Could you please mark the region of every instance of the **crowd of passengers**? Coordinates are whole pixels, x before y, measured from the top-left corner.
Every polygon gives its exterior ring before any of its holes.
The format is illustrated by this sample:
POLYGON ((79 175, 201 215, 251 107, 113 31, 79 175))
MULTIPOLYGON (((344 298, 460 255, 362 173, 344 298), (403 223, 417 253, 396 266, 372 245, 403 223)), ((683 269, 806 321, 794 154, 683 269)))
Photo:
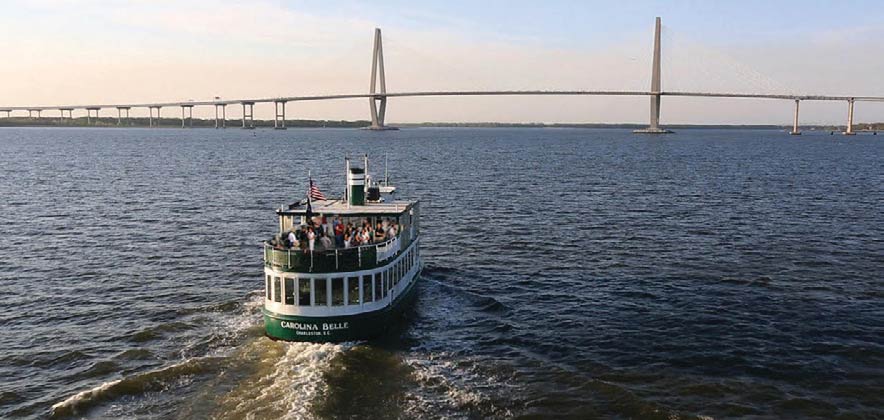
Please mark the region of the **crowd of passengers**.
POLYGON ((400 231, 398 223, 390 219, 379 220, 374 227, 367 218, 358 226, 352 222, 344 223, 340 216, 335 218, 329 226, 325 216, 318 216, 310 219, 307 224, 303 224, 298 228, 293 227, 286 233, 279 234, 270 241, 270 245, 278 249, 300 249, 305 252, 322 251, 334 249, 357 247, 363 245, 383 242, 396 236, 400 231))

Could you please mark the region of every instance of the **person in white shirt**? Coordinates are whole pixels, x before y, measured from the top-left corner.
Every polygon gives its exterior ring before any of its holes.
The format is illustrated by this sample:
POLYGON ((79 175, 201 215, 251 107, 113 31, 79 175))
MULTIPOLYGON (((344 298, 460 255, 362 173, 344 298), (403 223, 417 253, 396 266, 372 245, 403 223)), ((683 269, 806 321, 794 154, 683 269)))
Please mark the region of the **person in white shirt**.
POLYGON ((290 247, 297 247, 298 243, 296 236, 293 231, 290 230, 287 237, 290 247))
POLYGON ((308 245, 308 249, 311 254, 314 250, 315 241, 316 235, 314 232, 313 227, 309 228, 307 233, 308 245))
POLYGON ((362 243, 368 244, 371 240, 371 236, 370 229, 364 229, 362 233, 362 243))

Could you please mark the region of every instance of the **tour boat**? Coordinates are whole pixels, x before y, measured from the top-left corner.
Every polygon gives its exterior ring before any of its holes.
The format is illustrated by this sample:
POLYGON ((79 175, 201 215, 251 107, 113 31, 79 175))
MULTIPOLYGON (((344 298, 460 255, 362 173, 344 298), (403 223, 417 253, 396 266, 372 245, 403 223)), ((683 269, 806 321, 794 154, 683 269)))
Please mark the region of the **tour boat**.
POLYGON ((345 159, 346 189, 342 199, 326 199, 310 178, 307 199, 278 209, 279 233, 264 243, 265 286, 263 314, 266 335, 270 338, 289 341, 335 342, 371 339, 382 334, 413 300, 421 270, 419 247, 419 201, 395 199, 396 189, 387 182, 374 182, 367 173, 368 159, 366 155, 363 168, 352 166, 349 159, 345 159), (355 229, 369 225, 370 240, 342 242, 339 233, 352 224, 355 229), (323 241, 321 231, 332 236, 323 241), (310 247, 310 228, 315 232, 310 247), (342 222, 344 229, 337 227, 342 222))

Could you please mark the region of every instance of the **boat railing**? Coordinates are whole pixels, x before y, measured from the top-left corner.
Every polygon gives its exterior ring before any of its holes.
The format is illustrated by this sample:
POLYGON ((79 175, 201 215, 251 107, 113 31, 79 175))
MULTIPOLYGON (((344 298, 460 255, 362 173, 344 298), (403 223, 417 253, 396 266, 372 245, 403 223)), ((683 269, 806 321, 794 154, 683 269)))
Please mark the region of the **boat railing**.
POLYGON ((311 272, 355 271, 377 267, 397 255, 400 250, 401 234, 397 236, 380 243, 370 244, 347 248, 339 248, 311 251, 298 248, 285 248, 272 246, 268 242, 264 242, 264 263, 286 271, 311 272))

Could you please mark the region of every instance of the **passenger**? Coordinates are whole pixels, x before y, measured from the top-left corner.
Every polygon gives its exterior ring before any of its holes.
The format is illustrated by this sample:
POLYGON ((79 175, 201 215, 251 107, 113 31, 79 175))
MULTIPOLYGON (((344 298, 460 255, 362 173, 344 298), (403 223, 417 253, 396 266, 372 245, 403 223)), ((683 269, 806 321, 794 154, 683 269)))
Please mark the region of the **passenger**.
POLYGON ((287 236, 287 241, 286 245, 290 248, 296 246, 297 243, 298 245, 298 240, 295 234, 294 230, 290 230, 287 236))
POLYGON ((335 242, 337 247, 344 247, 344 235, 346 228, 343 222, 338 216, 334 222, 334 227, 333 227, 335 238, 335 242))
POLYGON ((355 230, 353 236, 351 240, 355 245, 355 246, 359 246, 364 244, 362 240, 362 228, 360 227, 355 230))
POLYGON ((362 242, 365 244, 369 244, 371 241, 371 235, 370 230, 371 229, 367 228, 363 230, 362 235, 362 242))
POLYGON ((389 227, 388 231, 387 232, 387 237, 390 238, 395 238, 397 234, 397 228, 395 222, 392 222, 389 227))
POLYGON ((315 241, 316 235, 313 228, 311 226, 307 231, 307 240, 308 246, 307 251, 308 249, 311 254, 314 250, 315 246, 315 241))
POLYGON ((324 233, 329 233, 328 226, 328 222, 326 216, 322 214, 320 214, 320 222, 321 232, 324 233))
POLYGON ((344 244, 344 248, 350 248, 351 244, 351 234, 349 230, 347 230, 344 235, 343 240, 344 244))
POLYGON ((322 233, 320 239, 320 243, 322 247, 322 250, 329 250, 333 248, 333 244, 331 238, 327 235, 324 233, 322 233))
POLYGON ((384 237, 384 231, 383 226, 381 222, 378 222, 377 225, 375 232, 375 241, 378 242, 383 242, 385 238, 384 237))

